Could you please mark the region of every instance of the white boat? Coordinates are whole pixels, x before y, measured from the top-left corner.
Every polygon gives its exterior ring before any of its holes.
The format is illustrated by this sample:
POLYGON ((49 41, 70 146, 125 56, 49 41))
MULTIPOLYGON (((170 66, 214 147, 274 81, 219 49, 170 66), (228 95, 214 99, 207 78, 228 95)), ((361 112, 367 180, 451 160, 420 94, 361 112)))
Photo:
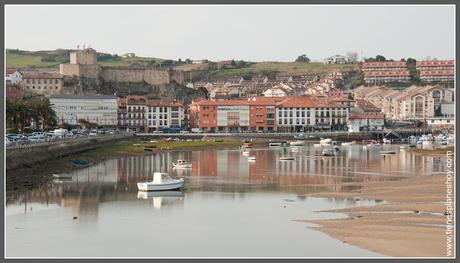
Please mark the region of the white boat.
POLYGON ((149 182, 143 182, 137 183, 138 189, 140 191, 158 191, 173 190, 181 188, 183 186, 184 180, 183 178, 176 179, 172 179, 169 175, 165 173, 155 172, 153 177, 153 181, 149 182))
POLYGON ((295 157, 289 156, 283 156, 285 157, 280 157, 280 160, 283 161, 288 161, 295 160, 295 157))
POLYGON ((55 179, 72 179, 72 175, 70 174, 52 174, 54 180, 55 179))
POLYGON ((305 141, 297 140, 299 141, 294 141, 289 143, 290 146, 303 146, 305 145, 305 141))
POLYGON ((314 144, 314 147, 316 148, 320 148, 323 146, 320 144, 314 144))
POLYGON ((248 161, 255 161, 256 159, 256 157, 254 156, 250 156, 249 158, 248 156, 248 161))
POLYGON ((349 146, 353 144, 350 142, 343 142, 342 141, 341 146, 349 146))
POLYGON ((299 150, 299 148, 297 147, 291 147, 291 151, 294 152, 298 152, 299 150))
POLYGON ((283 143, 279 142, 272 142, 268 144, 268 147, 279 147, 283 146, 283 143))
POLYGON ((332 139, 328 138, 324 139, 321 139, 320 142, 321 145, 331 145, 332 141, 332 139))
POLYGON ((245 150, 241 153, 245 156, 249 156, 250 152, 246 150, 245 150))
POLYGON ((179 169, 183 169, 192 168, 192 164, 188 162, 185 160, 178 159, 176 163, 173 163, 173 167, 179 169))

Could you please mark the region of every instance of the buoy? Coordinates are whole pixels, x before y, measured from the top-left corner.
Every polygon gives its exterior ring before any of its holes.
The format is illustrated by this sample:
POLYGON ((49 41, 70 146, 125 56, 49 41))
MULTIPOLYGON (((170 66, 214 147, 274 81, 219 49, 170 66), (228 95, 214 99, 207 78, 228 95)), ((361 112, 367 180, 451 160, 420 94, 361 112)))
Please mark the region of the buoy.
POLYGON ((74 215, 73 219, 77 219, 79 217, 75 216, 74 215))

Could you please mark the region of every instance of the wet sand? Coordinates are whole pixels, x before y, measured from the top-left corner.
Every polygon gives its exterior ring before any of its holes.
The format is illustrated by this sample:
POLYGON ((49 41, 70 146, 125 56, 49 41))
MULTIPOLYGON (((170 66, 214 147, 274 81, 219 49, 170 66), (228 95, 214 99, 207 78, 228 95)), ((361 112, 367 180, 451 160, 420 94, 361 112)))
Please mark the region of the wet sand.
POLYGON ((342 212, 347 214, 348 218, 342 219, 306 221, 307 222, 317 224, 314 228, 344 242, 388 256, 401 257, 446 257, 446 228, 445 203, 446 199, 445 190, 445 176, 418 176, 395 181, 371 182, 363 184, 361 189, 349 192, 329 193, 331 192, 317 193, 307 196, 336 197, 360 199, 364 198, 385 200, 386 202, 379 205, 368 207, 364 206, 345 209, 323 211, 326 212, 342 212))

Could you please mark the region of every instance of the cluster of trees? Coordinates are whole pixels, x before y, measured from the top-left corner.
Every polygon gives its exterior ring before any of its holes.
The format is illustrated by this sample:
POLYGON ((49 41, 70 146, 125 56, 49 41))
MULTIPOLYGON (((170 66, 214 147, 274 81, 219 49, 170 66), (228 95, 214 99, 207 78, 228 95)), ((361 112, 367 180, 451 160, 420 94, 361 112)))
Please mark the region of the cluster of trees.
POLYGON ((33 122, 33 129, 46 129, 49 127, 55 127, 57 124, 57 117, 48 100, 34 101, 27 101, 20 99, 7 99, 6 104, 6 120, 7 126, 15 130, 19 131, 23 131, 25 127, 29 125, 33 122))
POLYGON ((295 61, 295 62, 299 62, 308 63, 311 61, 310 58, 309 58, 304 54, 299 56, 298 56, 296 60, 295 61))

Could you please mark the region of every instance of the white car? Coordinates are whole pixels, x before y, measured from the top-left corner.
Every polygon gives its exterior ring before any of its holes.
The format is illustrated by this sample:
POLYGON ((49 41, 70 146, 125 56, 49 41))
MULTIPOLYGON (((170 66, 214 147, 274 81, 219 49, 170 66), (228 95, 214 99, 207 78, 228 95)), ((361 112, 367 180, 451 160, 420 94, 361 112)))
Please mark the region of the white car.
POLYGON ((89 136, 93 136, 93 137, 98 135, 97 132, 92 131, 92 132, 89 133, 89 136))

